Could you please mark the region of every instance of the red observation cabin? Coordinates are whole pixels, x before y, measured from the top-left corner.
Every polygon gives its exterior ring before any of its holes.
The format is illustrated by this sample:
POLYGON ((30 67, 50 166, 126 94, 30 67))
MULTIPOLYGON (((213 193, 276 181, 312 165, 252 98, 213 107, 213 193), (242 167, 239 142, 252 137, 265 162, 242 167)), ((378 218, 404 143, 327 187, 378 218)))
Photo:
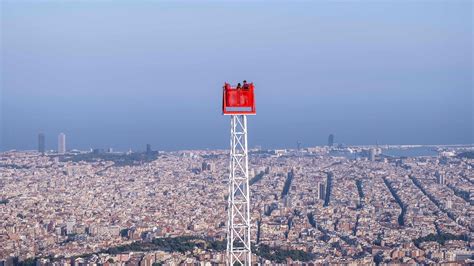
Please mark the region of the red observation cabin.
POLYGON ((229 83, 225 83, 223 89, 223 103, 222 107, 223 115, 256 115, 255 99, 254 92, 254 87, 253 83, 248 83, 241 87, 232 87, 229 83))

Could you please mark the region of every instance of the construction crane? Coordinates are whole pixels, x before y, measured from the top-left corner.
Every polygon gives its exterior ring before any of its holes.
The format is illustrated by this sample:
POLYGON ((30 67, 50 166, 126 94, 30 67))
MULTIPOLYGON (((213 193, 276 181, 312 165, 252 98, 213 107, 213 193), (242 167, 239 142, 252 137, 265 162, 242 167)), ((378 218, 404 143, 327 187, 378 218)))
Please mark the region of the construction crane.
POLYGON ((251 250, 250 233, 251 229, 250 208, 249 173, 248 168, 247 115, 256 115, 254 88, 254 84, 244 82, 243 86, 232 87, 229 83, 225 83, 223 88, 222 115, 229 115, 231 119, 230 158, 229 166, 228 195, 227 241, 226 260, 226 265, 251 265, 251 250))

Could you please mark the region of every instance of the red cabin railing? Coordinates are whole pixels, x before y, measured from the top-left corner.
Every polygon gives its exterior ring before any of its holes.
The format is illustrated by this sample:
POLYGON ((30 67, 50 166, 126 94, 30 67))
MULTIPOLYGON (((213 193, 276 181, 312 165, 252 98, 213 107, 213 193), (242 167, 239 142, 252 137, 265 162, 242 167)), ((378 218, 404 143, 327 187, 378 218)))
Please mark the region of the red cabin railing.
POLYGON ((225 83, 223 89, 223 103, 222 107, 224 115, 256 115, 255 99, 254 92, 254 87, 253 83, 248 83, 240 88, 234 87, 227 83, 225 83))

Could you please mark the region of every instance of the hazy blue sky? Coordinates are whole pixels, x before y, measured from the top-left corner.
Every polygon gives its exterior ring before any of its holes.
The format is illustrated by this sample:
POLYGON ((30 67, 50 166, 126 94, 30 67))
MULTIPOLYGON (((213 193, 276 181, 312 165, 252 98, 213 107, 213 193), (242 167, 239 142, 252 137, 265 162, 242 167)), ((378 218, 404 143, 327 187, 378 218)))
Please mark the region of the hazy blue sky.
POLYGON ((338 142, 349 144, 372 144, 376 142, 392 144, 440 144, 473 143, 473 1, 373 1, 273 3, 259 2, 195 2, 161 3, 153 1, 1 1, 1 119, 2 149, 36 149, 38 132, 46 133, 47 149, 57 149, 57 133, 64 132, 67 136, 68 148, 111 147, 118 149, 144 149, 147 142, 155 149, 226 148, 229 142, 229 118, 220 115, 221 88, 225 80, 235 83, 245 79, 256 82, 258 115, 249 119, 250 144, 268 147, 295 147, 298 139, 305 146, 325 144, 330 133, 334 133, 338 142))

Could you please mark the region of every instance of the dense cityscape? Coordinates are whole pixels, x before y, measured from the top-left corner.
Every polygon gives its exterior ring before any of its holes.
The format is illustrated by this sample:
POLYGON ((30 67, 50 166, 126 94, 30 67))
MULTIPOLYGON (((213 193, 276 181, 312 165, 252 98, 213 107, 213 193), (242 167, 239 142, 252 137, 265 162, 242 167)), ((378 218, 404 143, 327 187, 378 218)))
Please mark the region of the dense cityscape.
MULTIPOLYGON (((0 214, 5 218, 0 221, 0 265, 25 264, 75 265, 79 263, 113 265, 119 264, 144 265, 210 263, 225 264, 227 185, 229 152, 225 150, 190 150, 166 152, 152 150, 151 144, 146 146, 146 151, 115 152, 111 149, 94 149, 90 151, 66 150, 66 136, 61 133, 58 138, 58 148, 54 151, 45 150, 44 134, 38 135, 38 151, 4 151, 0 159, 0 214)), ((337 145, 332 134, 325 146, 272 150, 250 149, 250 169, 252 261, 264 264, 343 263, 375 264, 382 263, 453 263, 466 264, 473 263, 474 201, 474 147, 470 145, 424 147, 435 155, 421 156, 403 156, 387 155, 391 149, 405 150, 416 149, 416 146, 353 146, 337 145)))

